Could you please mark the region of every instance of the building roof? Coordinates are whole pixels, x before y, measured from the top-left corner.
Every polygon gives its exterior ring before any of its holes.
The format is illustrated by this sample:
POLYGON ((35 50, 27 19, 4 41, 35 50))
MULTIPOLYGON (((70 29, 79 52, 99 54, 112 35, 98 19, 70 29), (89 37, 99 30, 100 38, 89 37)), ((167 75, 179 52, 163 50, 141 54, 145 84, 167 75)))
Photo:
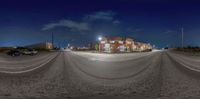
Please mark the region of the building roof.
POLYGON ((104 41, 105 40, 118 41, 133 40, 132 38, 122 37, 103 37, 102 41, 103 40, 104 41))

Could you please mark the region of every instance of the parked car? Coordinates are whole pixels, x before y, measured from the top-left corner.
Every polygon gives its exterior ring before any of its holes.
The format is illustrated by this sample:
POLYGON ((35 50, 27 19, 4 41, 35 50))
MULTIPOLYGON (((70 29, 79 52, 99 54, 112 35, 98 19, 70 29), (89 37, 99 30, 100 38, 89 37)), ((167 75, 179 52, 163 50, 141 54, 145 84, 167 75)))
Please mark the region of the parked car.
POLYGON ((27 49, 22 52, 24 55, 34 55, 38 53, 39 52, 33 49, 27 49))
POLYGON ((16 50, 11 50, 7 52, 7 55, 14 56, 20 56, 21 55, 20 51, 16 50))

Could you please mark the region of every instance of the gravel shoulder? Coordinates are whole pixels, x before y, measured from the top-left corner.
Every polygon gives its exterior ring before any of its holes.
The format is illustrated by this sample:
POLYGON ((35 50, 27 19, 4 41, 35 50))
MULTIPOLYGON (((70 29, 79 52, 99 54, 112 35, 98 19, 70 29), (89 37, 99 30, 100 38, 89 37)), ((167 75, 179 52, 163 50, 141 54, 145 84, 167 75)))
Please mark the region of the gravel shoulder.
POLYGON ((199 99, 200 97, 200 78, 195 75, 189 71, 186 70, 181 66, 168 57, 167 54, 164 54, 162 60, 162 64, 163 64, 161 68, 162 74, 162 79, 161 94, 160 99, 199 99))
POLYGON ((179 54, 168 52, 167 52, 169 56, 173 58, 173 60, 175 60, 180 63, 186 67, 189 67, 187 68, 195 71, 200 71, 200 57, 196 57, 192 56, 194 57, 179 54))
POLYGON ((60 54, 56 60, 47 68, 37 73, 32 74, 28 75, 20 76, 10 76, 0 75, 0 80, 1 78, 0 85, 0 98, 4 98, 5 99, 7 98, 28 99, 43 98, 41 99, 48 98, 56 98, 61 97, 63 93, 67 93, 67 92, 64 88, 66 87, 63 87, 65 83, 64 80, 63 70, 64 63, 62 59, 62 54, 60 54))

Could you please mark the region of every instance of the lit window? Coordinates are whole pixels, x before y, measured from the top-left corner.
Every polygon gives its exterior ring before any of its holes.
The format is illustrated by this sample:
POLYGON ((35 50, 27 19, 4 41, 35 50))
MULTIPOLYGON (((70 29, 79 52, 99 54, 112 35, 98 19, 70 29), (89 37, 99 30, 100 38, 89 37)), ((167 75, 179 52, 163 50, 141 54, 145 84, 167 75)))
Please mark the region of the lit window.
POLYGON ((115 43, 115 41, 110 41, 110 43, 115 43))
POLYGON ((106 41, 101 41, 102 44, 106 43, 104 42, 106 41))

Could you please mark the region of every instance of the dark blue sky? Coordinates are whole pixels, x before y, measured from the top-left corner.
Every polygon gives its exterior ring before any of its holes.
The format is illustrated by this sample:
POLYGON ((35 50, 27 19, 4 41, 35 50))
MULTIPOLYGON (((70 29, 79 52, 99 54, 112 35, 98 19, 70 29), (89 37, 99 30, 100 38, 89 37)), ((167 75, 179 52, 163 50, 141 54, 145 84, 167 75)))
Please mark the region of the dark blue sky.
POLYGON ((69 43, 71 44, 83 46, 90 42, 96 41, 98 36, 125 36, 132 37, 137 40, 147 42, 154 44, 159 47, 172 46, 179 46, 181 43, 181 32, 180 30, 183 26, 185 35, 185 45, 200 45, 200 3, 195 0, 190 0, 186 1, 180 0, 6 0, 2 0, 0 4, 0 46, 21 46, 34 43, 40 42, 51 41, 51 33, 53 32, 55 36, 55 42, 57 46, 65 46, 69 43))

